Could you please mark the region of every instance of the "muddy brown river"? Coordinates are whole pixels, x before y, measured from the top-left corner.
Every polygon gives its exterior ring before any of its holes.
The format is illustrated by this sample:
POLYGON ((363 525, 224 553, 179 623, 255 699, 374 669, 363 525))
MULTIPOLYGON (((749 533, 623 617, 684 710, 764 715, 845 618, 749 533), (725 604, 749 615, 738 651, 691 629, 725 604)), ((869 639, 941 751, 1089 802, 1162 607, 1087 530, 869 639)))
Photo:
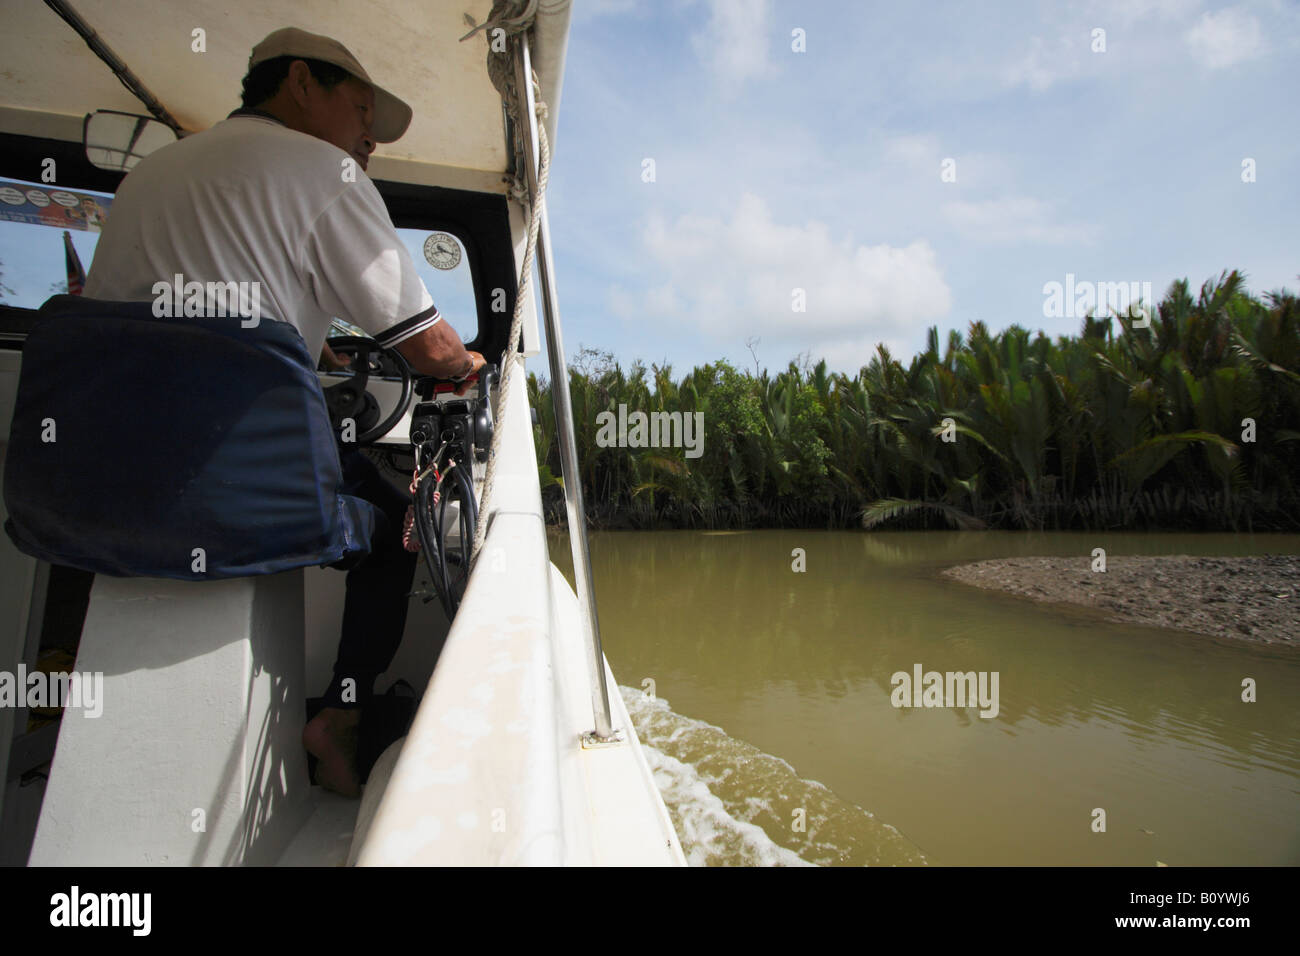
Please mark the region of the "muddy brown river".
MULTIPOLYGON (((956 564, 1007 556, 1086 556, 1099 545, 1112 555, 1221 555, 1300 554, 1300 535, 1246 535, 757 531, 740 533, 674 532, 594 532, 590 544, 605 650, 691 862, 698 865, 1019 865, 1296 865, 1300 857, 1300 649, 1259 646, 1136 624, 1112 623, 1088 609, 1034 602, 945 580, 938 571, 956 564), (1254 687, 1254 701, 1243 701, 1243 681, 1254 687)), ((566 537, 551 535, 551 560, 572 577, 566 537)))

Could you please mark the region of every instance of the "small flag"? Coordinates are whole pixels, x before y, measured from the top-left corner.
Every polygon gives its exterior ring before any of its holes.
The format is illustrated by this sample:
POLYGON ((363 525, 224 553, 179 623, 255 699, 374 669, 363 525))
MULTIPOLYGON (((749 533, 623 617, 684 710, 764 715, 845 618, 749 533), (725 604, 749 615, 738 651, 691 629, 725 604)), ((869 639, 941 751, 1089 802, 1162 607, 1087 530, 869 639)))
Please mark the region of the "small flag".
POLYGON ((69 232, 65 230, 63 234, 64 239, 68 294, 79 295, 83 293, 86 277, 85 273, 73 244, 69 232))

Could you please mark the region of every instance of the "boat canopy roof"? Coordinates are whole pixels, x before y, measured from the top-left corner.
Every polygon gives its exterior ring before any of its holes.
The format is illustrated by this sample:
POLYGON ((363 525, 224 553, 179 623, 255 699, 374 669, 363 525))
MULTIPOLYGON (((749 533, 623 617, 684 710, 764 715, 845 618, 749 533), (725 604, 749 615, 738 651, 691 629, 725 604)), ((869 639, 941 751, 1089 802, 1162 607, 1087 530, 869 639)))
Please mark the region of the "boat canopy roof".
MULTIPOLYGON (((252 47, 273 30, 291 25, 340 40, 377 82, 413 106, 410 128, 397 143, 379 144, 370 169, 374 179, 504 193, 503 175, 512 165, 500 95, 490 80, 486 64, 490 39, 483 30, 462 43, 459 39, 471 30, 466 14, 480 24, 489 17, 492 0, 362 0, 351 4, 328 0, 246 0, 240 3, 192 0, 66 0, 188 133, 208 128, 240 106, 241 83, 252 47), (201 29, 204 52, 197 51, 201 29)), ((46 3, 10 4, 0 42, 0 129, 6 132, 80 142, 84 114, 99 109, 149 113, 78 34, 46 3)), ((548 108, 547 131, 554 144, 570 10, 569 0, 518 5, 537 8, 533 37, 533 61, 548 108)))

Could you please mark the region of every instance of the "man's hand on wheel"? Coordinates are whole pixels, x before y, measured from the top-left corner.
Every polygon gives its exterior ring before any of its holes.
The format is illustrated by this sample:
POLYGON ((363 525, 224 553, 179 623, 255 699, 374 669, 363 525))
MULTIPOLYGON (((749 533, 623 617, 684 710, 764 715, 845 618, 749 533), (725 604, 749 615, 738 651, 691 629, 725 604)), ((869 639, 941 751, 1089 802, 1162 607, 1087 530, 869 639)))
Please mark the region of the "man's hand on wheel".
POLYGON ((321 356, 321 364, 329 371, 338 371, 349 367, 351 363, 351 356, 339 356, 332 350, 328 344, 324 344, 321 356))
MULTIPOLYGON (((467 378, 476 374, 483 368, 486 363, 485 359, 481 353, 467 350, 467 353, 471 359, 473 364, 469 371, 464 374, 467 378)), ((462 381, 458 386, 455 391, 456 396, 463 396, 473 383, 466 381, 462 381)))

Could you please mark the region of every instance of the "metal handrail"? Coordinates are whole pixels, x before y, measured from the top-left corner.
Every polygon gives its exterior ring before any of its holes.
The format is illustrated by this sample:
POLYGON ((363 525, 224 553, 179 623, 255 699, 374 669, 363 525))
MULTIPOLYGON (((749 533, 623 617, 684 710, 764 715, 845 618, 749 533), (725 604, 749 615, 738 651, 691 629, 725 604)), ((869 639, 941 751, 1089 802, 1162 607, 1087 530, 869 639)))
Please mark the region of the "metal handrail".
POLYGON ((519 54, 516 58, 517 87, 524 101, 521 119, 527 126, 527 135, 523 137, 528 184, 540 221, 537 264, 540 282, 557 431, 576 588, 595 680, 592 690, 596 742, 618 739, 613 729, 604 662, 589 555, 584 506, 577 455, 567 368, 562 339, 547 216, 544 197, 537 204, 539 144, 528 32, 521 32, 517 37, 519 54))

